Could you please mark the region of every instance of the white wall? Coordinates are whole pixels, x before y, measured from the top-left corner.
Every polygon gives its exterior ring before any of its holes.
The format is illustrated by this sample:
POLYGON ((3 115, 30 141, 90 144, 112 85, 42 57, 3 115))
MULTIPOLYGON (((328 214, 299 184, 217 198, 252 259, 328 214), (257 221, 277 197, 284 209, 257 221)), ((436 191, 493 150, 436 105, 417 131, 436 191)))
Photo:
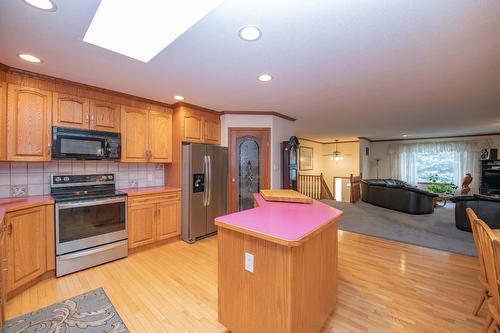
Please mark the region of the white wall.
POLYGON ((221 146, 228 146, 228 129, 232 127, 251 128, 270 128, 271 132, 270 137, 271 174, 271 188, 281 188, 281 174, 280 143, 289 139, 293 134, 293 127, 294 123, 279 117, 268 115, 248 115, 226 114, 221 117, 221 146))
POLYGON ((359 170, 362 175, 362 178, 369 178, 370 176, 370 158, 372 154, 371 149, 371 145, 369 141, 364 139, 360 139, 359 144, 359 170), (367 148, 368 150, 368 155, 367 152, 367 148))
POLYGON ((471 137, 455 138, 433 139, 411 140, 392 141, 376 142, 370 142, 369 171, 369 175, 363 178, 376 178, 377 172, 375 158, 380 158, 379 167, 379 178, 390 178, 391 174, 390 167, 390 157, 388 153, 389 146, 392 144, 405 143, 437 142, 456 141, 475 141, 488 143, 493 148, 500 148, 500 135, 494 135, 490 136, 481 136, 471 137))
POLYGON ((330 156, 323 156, 323 155, 332 153, 336 149, 334 144, 323 144, 322 163, 324 178, 333 194, 333 185, 334 177, 349 177, 351 174, 358 175, 360 170, 360 158, 359 154, 360 146, 359 142, 349 142, 343 143, 339 142, 337 148, 341 153, 344 159, 340 161, 331 160, 330 156))
POLYGON ((313 148, 313 170, 299 170, 300 174, 307 175, 318 175, 323 172, 323 144, 316 142, 310 141, 303 138, 299 138, 300 147, 308 147, 313 148))

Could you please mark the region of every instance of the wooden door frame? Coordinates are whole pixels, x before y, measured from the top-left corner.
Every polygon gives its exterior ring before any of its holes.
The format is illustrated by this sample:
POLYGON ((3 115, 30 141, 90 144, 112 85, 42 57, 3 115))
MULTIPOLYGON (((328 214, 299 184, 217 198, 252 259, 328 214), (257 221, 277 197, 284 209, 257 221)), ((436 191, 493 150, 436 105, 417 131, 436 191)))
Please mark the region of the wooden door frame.
POLYGON ((249 127, 228 127, 228 143, 229 165, 228 199, 228 207, 230 212, 236 212, 236 182, 232 179, 236 179, 236 175, 232 172, 236 170, 236 137, 239 136, 251 136, 256 134, 256 133, 263 137, 262 144, 263 149, 262 152, 263 159, 262 178, 262 188, 266 189, 270 188, 270 161, 271 157, 270 152, 270 138, 271 128, 255 127, 257 128, 249 127))

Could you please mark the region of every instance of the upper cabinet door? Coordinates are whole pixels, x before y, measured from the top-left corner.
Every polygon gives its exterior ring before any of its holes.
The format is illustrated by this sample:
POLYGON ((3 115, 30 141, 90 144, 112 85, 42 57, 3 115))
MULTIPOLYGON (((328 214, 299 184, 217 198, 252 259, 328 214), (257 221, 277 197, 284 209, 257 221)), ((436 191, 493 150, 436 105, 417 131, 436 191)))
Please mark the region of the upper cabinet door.
POLYGON ((7 106, 7 83, 3 82, 0 82, 0 161, 5 160, 7 156, 6 150, 7 148, 6 144, 6 140, 7 106))
POLYGON ((53 93, 53 125, 62 127, 73 128, 88 129, 90 125, 90 104, 88 99, 65 94, 53 93))
POLYGON ((204 118, 204 142, 207 143, 216 144, 220 144, 221 137, 220 136, 220 130, 221 132, 220 125, 220 120, 217 118, 204 118))
POLYGON ((9 84, 7 101, 8 105, 7 126, 7 156, 8 160, 17 161, 45 161, 50 160, 51 154, 51 122, 52 96, 51 92, 38 89, 9 84))
POLYGON ((183 141, 196 142, 203 142, 203 118, 199 115, 190 113, 184 115, 184 136, 183 141))
POLYGON ((148 157, 148 115, 149 111, 137 108, 125 106, 122 106, 121 115, 121 131, 122 137, 121 144, 122 142, 121 160, 124 162, 146 162, 148 157))
POLYGON ((114 104, 105 102, 97 101, 91 101, 91 111, 90 128, 94 130, 100 131, 113 132, 120 132, 120 109, 119 105, 114 104))
POLYGON ((172 111, 166 112, 150 111, 149 116, 149 143, 150 157, 149 161, 159 163, 168 163, 172 161, 172 111))

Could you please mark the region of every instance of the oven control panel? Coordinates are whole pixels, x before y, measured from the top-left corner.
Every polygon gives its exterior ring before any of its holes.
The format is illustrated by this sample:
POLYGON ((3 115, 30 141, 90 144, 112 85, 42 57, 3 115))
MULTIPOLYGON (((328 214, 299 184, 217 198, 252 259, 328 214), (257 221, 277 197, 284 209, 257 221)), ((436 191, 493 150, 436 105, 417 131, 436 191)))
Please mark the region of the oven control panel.
POLYGON ((78 184, 79 185, 105 184, 115 184, 115 178, 114 174, 93 174, 91 175, 51 175, 51 183, 52 187, 74 185, 78 184))

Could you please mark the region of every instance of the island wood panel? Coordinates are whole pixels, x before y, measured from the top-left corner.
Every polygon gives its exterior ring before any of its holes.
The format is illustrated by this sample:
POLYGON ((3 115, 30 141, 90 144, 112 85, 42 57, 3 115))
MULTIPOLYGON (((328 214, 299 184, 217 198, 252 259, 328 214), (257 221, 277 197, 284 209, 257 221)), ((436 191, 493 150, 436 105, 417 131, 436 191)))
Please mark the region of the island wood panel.
MULTIPOLYGON (((477 317, 472 315, 472 309, 481 288, 477 280, 479 269, 477 258, 339 230, 339 243, 338 272, 339 292, 337 308, 320 332, 327 333, 382 333, 419 333, 423 332, 444 333, 463 333, 482 332, 488 311, 484 307, 477 317)), ((102 286, 131 332, 223 333, 228 331, 217 321, 217 237, 210 237, 191 244, 179 241, 130 255, 124 259, 78 272, 59 278, 52 278, 36 285, 10 300, 6 306, 6 318, 10 319, 102 286)))
POLYGON ((149 136, 149 145, 150 155, 149 161, 159 163, 168 163, 172 161, 172 113, 165 111, 149 111, 149 126, 148 130, 149 136))
POLYGON ((0 161, 6 159, 7 155, 7 147, 6 143, 7 139, 6 133, 7 119, 7 84, 4 82, 0 82, 0 161))
POLYGON ((9 84, 7 101, 8 105, 7 126, 7 156, 8 160, 16 161, 47 161, 51 159, 51 121, 52 99, 52 93, 44 90, 16 85, 9 84))
POLYGON ((6 299, 7 293, 6 295, 7 283, 6 284, 7 277, 7 267, 6 244, 6 234, 4 228, 0 228, 0 329, 2 329, 5 318, 5 307, 6 299))
POLYGON ((91 100, 90 105, 91 113, 91 117, 90 128, 93 130, 109 132, 120 132, 120 106, 117 104, 106 102, 101 101, 91 100))
POLYGON ((121 158, 122 162, 146 162, 148 157, 147 155, 148 145, 148 115, 149 111, 142 109, 125 106, 122 106, 121 113, 121 128, 122 136, 121 145, 122 143, 121 152, 122 156, 121 158))
POLYGON ((219 258, 218 271, 219 321, 232 332, 295 332, 318 332, 335 308, 337 296, 337 223, 330 223, 324 230, 299 246, 289 247, 221 227, 218 228, 218 238, 219 258), (254 254, 254 272, 247 272, 244 267, 244 257, 246 252, 254 254))
POLYGON ((79 97, 67 94, 53 93, 52 124, 55 126, 70 128, 85 129, 89 129, 90 115, 90 101, 86 98, 79 97))

